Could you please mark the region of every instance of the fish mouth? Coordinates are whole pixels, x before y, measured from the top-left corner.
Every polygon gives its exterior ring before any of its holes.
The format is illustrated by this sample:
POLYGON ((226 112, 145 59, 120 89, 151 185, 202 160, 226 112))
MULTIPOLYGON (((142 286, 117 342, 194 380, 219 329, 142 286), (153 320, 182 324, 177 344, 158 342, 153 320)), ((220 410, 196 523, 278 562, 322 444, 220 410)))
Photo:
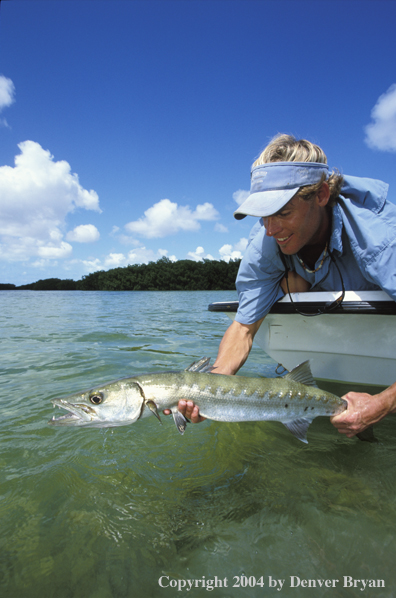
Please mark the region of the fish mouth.
POLYGON ((62 399, 54 399, 52 402, 54 408, 64 409, 68 413, 56 417, 54 416, 48 423, 51 425, 85 425, 93 421, 94 417, 96 414, 95 410, 89 406, 82 404, 74 404, 62 399))

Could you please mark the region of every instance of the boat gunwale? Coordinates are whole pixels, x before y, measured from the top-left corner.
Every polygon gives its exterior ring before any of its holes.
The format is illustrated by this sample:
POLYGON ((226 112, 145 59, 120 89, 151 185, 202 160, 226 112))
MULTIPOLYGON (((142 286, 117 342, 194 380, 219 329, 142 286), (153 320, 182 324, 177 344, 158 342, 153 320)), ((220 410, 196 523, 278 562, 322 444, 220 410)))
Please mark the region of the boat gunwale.
MULTIPOLYGON (((349 314, 372 315, 396 315, 396 302, 385 293, 381 291, 361 292, 353 292, 347 291, 346 297, 339 306, 335 309, 326 313, 326 315, 340 315, 349 314)), ((331 302, 336 298, 339 293, 333 292, 310 292, 306 293, 292 293, 293 302, 298 304, 299 310, 309 314, 322 310, 331 302)), ((298 314, 289 297, 285 296, 271 307, 269 314, 298 314)), ((239 301, 225 301, 210 303, 207 310, 214 312, 226 312, 230 313, 238 311, 239 301)))

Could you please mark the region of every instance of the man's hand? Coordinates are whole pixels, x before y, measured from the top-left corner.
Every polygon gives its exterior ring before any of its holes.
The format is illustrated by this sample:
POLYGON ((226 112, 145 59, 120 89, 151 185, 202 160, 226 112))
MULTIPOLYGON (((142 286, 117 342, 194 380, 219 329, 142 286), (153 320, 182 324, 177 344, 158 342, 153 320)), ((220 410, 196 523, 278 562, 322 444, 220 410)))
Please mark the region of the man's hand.
MULTIPOLYGON (((199 423, 205 420, 205 418, 199 415, 199 408, 192 401, 180 400, 178 403, 178 411, 185 417, 193 423, 199 423)), ((162 412, 166 415, 169 415, 171 412, 168 408, 162 412)))
MULTIPOLYGON (((255 323, 250 325, 245 325, 235 321, 230 326, 224 335, 220 345, 218 355, 214 364, 212 374, 221 374, 232 375, 236 373, 245 362, 251 349, 254 337, 264 318, 255 323)), ((193 423, 200 423, 206 419, 199 415, 199 409, 192 401, 180 400, 178 404, 178 410, 188 419, 193 423)), ((168 409, 163 411, 164 415, 168 415, 172 412, 168 409)))
POLYGON ((348 392, 343 398, 348 401, 348 406, 347 410, 338 415, 334 416, 330 419, 331 423, 337 428, 339 432, 350 438, 363 431, 370 426, 376 423, 382 419, 388 414, 394 412, 396 408, 396 383, 390 387, 377 395, 372 395, 365 393, 348 392))

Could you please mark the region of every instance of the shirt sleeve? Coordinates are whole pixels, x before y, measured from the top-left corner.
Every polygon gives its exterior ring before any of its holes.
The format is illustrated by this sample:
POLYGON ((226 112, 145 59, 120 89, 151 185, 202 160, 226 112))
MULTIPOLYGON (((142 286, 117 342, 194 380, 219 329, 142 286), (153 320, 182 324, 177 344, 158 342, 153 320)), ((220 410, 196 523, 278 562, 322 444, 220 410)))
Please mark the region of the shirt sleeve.
POLYGON ((396 206, 387 202, 381 214, 382 227, 378 231, 378 238, 381 238, 381 243, 378 243, 378 250, 366 263, 366 271, 371 280, 392 297, 396 302, 396 206))
POLYGON ((235 320, 243 324, 253 324, 262 318, 268 313, 275 302, 285 296, 279 284, 285 273, 273 239, 265 237, 265 229, 262 229, 249 245, 242 260, 238 273, 236 284, 239 300, 239 305, 235 320))
POLYGON ((385 291, 396 301, 396 206, 387 200, 377 214, 366 210, 361 210, 354 215, 351 207, 345 204, 345 212, 348 217, 343 221, 353 252, 357 258, 364 276, 385 291))

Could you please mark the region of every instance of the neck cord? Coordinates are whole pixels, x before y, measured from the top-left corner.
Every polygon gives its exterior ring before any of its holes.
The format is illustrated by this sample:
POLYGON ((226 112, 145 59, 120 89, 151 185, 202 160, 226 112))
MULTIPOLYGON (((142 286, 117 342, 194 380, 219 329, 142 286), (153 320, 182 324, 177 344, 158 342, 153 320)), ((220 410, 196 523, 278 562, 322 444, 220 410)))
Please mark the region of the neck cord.
MULTIPOLYGON (((323 309, 319 309, 316 313, 305 313, 299 310, 296 303, 293 301, 292 296, 289 289, 288 276, 289 268, 286 261, 285 257, 280 250, 280 256, 282 261, 285 268, 285 276, 288 293, 290 301, 294 308, 297 313, 303 316, 310 317, 324 314, 332 311, 336 309, 341 305, 343 300, 345 296, 345 289, 344 282, 342 277, 341 272, 335 259, 332 253, 329 250, 329 255, 337 270, 339 274, 341 282, 342 290, 341 295, 336 299, 332 302, 328 302, 324 305, 323 309)), ((322 266, 319 266, 318 270, 322 266)))
POLYGON ((313 270, 308 268, 304 262, 299 256, 297 253, 296 256, 300 264, 306 272, 311 273, 311 274, 315 273, 322 268, 325 259, 327 255, 328 245, 328 241, 327 241, 324 249, 323 254, 321 261, 319 265, 316 269, 313 270))

